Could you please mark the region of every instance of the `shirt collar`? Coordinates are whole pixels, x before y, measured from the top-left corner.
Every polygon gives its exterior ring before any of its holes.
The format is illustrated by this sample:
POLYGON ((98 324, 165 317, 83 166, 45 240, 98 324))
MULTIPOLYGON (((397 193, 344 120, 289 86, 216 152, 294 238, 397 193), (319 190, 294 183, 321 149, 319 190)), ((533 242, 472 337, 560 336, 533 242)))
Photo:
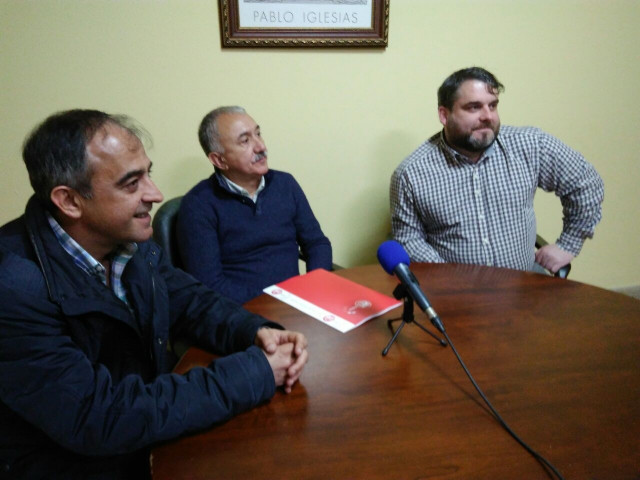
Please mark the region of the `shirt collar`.
POLYGON ((244 188, 228 179, 224 174, 218 174, 223 180, 232 192, 248 198, 255 202, 257 199, 260 192, 265 188, 266 183, 264 175, 261 178, 260 183, 254 194, 252 195, 244 188))
MULTIPOLYGON (((93 257, 65 231, 51 214, 47 210, 46 215, 47 219, 58 241, 63 248, 72 258, 76 266, 77 266, 88 274, 99 278, 102 283, 107 285, 106 270, 102 264, 93 257)), ((125 266, 137 251, 138 247, 136 243, 127 243, 119 246, 111 255, 111 282, 114 293, 122 300, 127 303, 125 291, 121 279, 125 266)))
POLYGON ((443 148, 454 158, 460 162, 471 164, 477 164, 481 162, 490 157, 493 153, 496 144, 498 140, 498 134, 492 143, 482 154, 478 161, 474 162, 470 161, 466 156, 460 153, 454 149, 447 143, 445 138, 444 129, 440 132, 440 142, 443 148))

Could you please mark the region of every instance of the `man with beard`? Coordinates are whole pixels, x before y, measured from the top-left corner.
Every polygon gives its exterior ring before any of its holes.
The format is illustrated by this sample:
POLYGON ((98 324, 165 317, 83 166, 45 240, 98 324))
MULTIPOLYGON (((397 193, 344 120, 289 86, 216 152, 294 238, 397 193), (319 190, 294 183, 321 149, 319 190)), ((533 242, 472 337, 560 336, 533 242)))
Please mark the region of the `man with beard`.
POLYGON ((298 255, 300 250, 306 260, 307 271, 319 268, 330 270, 332 266, 332 253, 330 241, 323 233, 300 186, 289 173, 269 169, 266 146, 259 126, 242 107, 218 107, 204 117, 199 128, 199 142, 216 172, 208 178, 201 181, 183 197, 177 223, 177 233, 181 259, 184 269, 209 287, 239 303, 243 303, 262 293, 261 289, 299 274, 298 255))
POLYGON ((532 127, 501 127, 497 108, 503 85, 486 69, 472 67, 455 72, 446 79, 438 91, 438 115, 444 129, 430 138, 401 163, 392 175, 390 193, 393 237, 405 247, 414 262, 445 262, 478 264, 533 271, 535 263, 554 273, 578 255, 586 238, 591 238, 600 219, 603 196, 603 182, 593 167, 578 153, 547 133, 532 127), (546 191, 554 191, 563 204, 563 230, 556 243, 545 246, 535 252, 536 224, 533 206, 534 195, 538 186, 546 191))

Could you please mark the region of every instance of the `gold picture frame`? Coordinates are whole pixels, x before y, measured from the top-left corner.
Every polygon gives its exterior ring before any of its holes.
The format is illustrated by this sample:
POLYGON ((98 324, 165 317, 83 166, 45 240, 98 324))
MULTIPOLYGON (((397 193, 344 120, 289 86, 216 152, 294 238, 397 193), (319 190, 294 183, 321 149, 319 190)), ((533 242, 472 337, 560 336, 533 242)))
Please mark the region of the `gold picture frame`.
POLYGON ((219 7, 222 43, 224 47, 386 47, 388 42, 389 14, 389 0, 219 0, 219 7))

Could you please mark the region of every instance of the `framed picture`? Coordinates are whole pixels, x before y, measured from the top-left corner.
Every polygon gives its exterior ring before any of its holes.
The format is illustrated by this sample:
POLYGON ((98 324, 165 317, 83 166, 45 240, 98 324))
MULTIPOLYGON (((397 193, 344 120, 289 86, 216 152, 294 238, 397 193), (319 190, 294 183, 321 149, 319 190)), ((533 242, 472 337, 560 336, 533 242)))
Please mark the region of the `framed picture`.
POLYGON ((389 0, 219 0, 222 43, 222 47, 386 47, 388 39, 389 15, 389 0))

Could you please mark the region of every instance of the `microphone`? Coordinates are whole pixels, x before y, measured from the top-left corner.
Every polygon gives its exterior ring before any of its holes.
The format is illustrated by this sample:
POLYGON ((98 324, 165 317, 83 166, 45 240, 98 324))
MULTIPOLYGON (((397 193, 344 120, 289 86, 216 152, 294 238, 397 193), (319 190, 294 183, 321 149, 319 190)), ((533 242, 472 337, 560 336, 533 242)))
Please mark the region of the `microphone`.
POLYGON ((398 241, 389 240, 382 243, 377 250, 377 255, 379 262, 385 271, 391 275, 395 274, 400 281, 406 288, 409 294, 418 305, 420 309, 424 311, 432 323, 442 334, 446 331, 438 315, 433 308, 421 288, 417 279, 409 268, 410 260, 409 255, 398 241))

